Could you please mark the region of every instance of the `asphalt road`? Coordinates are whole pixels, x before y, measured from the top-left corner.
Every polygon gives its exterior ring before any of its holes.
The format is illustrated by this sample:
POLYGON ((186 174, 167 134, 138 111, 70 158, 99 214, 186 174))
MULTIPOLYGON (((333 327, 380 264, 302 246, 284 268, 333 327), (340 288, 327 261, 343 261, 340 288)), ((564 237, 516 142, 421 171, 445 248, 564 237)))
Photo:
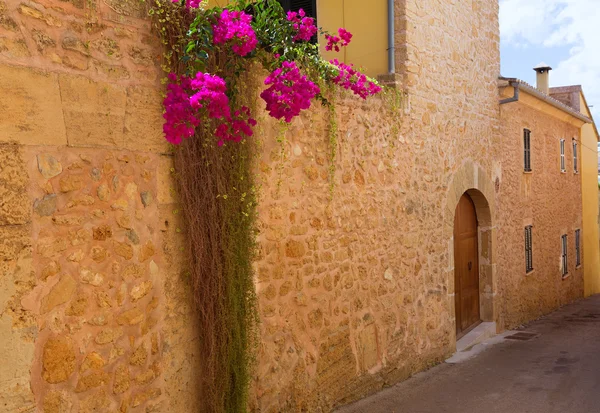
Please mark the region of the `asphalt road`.
POLYGON ((524 341, 504 339, 468 360, 458 364, 443 364, 366 399, 340 409, 338 413, 532 413, 600 413, 600 295, 567 306, 520 329, 534 337, 524 341))

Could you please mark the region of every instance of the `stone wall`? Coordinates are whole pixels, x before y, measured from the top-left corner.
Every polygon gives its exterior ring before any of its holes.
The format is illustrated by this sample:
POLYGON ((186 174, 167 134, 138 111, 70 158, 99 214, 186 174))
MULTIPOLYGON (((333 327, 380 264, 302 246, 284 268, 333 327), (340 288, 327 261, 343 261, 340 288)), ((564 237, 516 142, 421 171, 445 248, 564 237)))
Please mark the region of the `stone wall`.
MULTIPOLYGON (((287 133, 283 151, 275 142, 276 128, 267 128, 260 171, 264 188, 260 209, 261 229, 261 255, 256 267, 262 324, 257 376, 254 391, 256 408, 263 412, 327 410, 409 377, 455 351, 455 336, 452 243, 454 212, 459 195, 472 188, 479 188, 491 211, 495 200, 492 179, 492 143, 498 131, 499 30, 497 1, 405 1, 396 2, 397 62, 400 80, 407 93, 404 109, 389 113, 376 98, 366 103, 351 98, 338 103, 339 146, 335 166, 336 188, 330 201, 328 128, 332 122, 327 113, 314 110, 295 123, 287 133)), ((489 236, 481 271, 492 276, 492 240, 489 236)))
MULTIPOLYGON (((582 228, 581 176, 574 173, 572 139, 580 136, 579 128, 520 102, 501 105, 502 126, 498 141, 495 169, 502 172, 497 174, 498 192, 498 222, 497 241, 501 247, 498 251, 498 293, 501 298, 499 313, 499 327, 503 329, 516 327, 525 322, 534 319, 583 296, 583 268, 575 266, 575 230, 582 228), (533 224, 533 272, 526 275, 524 244, 524 227, 533 224), (531 151, 532 173, 523 172, 523 128, 531 129, 531 151), (568 277, 563 279, 561 269, 561 237, 564 233, 568 235, 568 277), (560 169, 560 139, 565 139, 566 172, 562 173, 560 169)), ((578 145, 578 159, 581 166, 581 145, 578 145)), ((583 233, 580 243, 583 249, 583 233)))
POLYGON ((78 1, 41 0, 36 2, 9 0, 0 2, 0 223, 0 399, 3 412, 167 411, 188 413, 199 406, 198 377, 193 374, 199 361, 190 296, 183 275, 184 255, 181 251, 181 228, 172 189, 170 156, 162 135, 160 48, 151 32, 142 3, 106 0, 78 1))

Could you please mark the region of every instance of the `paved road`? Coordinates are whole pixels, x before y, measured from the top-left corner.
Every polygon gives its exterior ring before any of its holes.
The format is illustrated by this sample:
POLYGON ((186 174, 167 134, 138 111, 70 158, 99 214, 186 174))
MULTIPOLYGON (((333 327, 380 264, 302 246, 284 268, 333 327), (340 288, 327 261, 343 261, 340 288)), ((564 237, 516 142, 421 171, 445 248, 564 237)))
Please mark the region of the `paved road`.
POLYGON ((525 327, 524 331, 538 333, 537 337, 526 341, 504 340, 461 364, 443 364, 364 400, 341 409, 337 413, 544 413, 600 413, 600 296, 596 296, 568 306, 525 327))

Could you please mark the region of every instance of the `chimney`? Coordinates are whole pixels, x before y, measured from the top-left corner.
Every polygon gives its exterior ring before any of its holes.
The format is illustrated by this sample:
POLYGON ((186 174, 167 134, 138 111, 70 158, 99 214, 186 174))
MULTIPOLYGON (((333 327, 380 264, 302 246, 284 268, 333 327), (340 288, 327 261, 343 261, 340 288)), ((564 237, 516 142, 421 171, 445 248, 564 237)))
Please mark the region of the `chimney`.
POLYGON ((542 62, 533 69, 537 72, 537 82, 536 86, 538 90, 545 94, 549 95, 549 72, 553 69, 546 64, 542 62))

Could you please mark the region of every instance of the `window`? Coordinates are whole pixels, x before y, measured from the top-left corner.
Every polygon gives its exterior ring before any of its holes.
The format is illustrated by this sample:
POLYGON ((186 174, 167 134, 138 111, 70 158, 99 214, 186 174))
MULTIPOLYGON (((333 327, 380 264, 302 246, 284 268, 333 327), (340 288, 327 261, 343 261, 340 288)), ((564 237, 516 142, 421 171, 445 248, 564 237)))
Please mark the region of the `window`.
POLYGON ((526 269, 526 273, 530 273, 533 269, 532 254, 532 226, 530 225, 525 228, 525 245, 526 269))
POLYGON ((560 141, 560 162, 561 172, 566 172, 565 157, 565 141, 566 140, 562 139, 560 141))
MULTIPOLYGON (((290 11, 298 11, 299 9, 303 9, 307 17, 311 17, 315 19, 315 26, 318 27, 317 18, 317 13, 316 0, 278 0, 285 12, 290 11)), ((314 44, 318 43, 318 35, 316 34, 311 38, 310 42, 314 44)))
POLYGON ((531 144, 530 139, 531 135, 531 131, 527 129, 524 129, 524 139, 523 137, 524 143, 524 171, 527 172, 531 172, 531 144))
POLYGON ((580 237, 581 229, 580 231, 579 229, 575 231, 575 240, 576 260, 576 267, 579 267, 581 264, 581 252, 580 241, 580 237))
POLYGON ((573 140, 573 155, 574 169, 574 173, 577 174, 578 172, 578 160, 577 145, 577 141, 575 140, 573 140))
POLYGON ((305 12, 308 17, 312 17, 316 19, 316 10, 317 12, 316 4, 316 0, 278 0, 286 12, 289 11, 297 11, 302 8, 305 12))
POLYGON ((568 273, 568 257, 567 240, 567 236, 566 234, 561 236, 562 242, 562 253, 561 257, 562 269, 562 273, 563 277, 567 275, 568 273))

